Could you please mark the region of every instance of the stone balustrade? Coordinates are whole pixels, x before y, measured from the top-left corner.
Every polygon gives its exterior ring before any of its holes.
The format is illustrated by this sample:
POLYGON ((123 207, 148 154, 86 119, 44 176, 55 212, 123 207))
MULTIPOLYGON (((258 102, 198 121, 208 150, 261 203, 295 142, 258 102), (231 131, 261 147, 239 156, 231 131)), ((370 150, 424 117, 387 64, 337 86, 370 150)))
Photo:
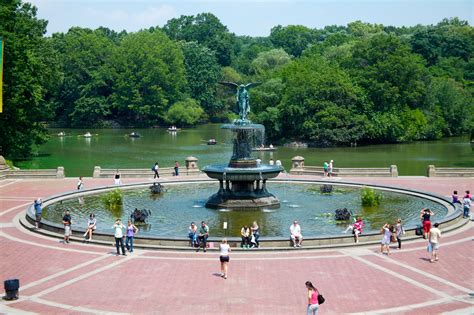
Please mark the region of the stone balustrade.
POLYGON ((21 169, 10 169, 4 173, 6 179, 23 179, 46 178, 64 178, 65 176, 64 167, 61 166, 56 169, 25 169, 27 170, 21 169))
POLYGON ((433 165, 429 165, 427 169, 427 176, 430 177, 474 177, 474 169, 472 166, 471 168, 467 167, 463 168, 443 167, 436 167, 433 165))
MULTIPOLYGON (((113 178, 115 175, 117 170, 120 172, 122 178, 154 178, 154 173, 151 169, 151 167, 148 169, 104 169, 99 166, 95 166, 93 173, 93 178, 113 178)), ((187 157, 186 160, 185 167, 180 166, 179 171, 179 175, 197 175, 201 173, 198 167, 198 159, 194 157, 187 157)), ((159 167, 158 173, 162 176, 174 176, 174 167, 159 167)))
MULTIPOLYGON (((332 174, 333 176, 338 177, 398 177, 398 169, 396 165, 391 165, 390 167, 382 168, 334 168, 332 174)), ((292 158, 292 167, 289 174, 298 175, 305 175, 324 176, 324 168, 319 166, 304 166, 304 158, 300 156, 295 156, 297 157, 292 158)))

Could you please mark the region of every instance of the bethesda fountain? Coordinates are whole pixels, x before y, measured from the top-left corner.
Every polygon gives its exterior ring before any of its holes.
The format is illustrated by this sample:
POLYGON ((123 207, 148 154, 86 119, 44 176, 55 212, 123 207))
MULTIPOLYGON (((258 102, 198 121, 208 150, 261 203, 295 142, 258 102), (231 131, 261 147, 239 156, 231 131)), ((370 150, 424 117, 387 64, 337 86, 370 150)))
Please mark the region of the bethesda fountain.
POLYGON ((230 130, 233 134, 233 154, 228 164, 208 165, 203 170, 210 178, 219 180, 219 190, 207 200, 206 207, 213 208, 220 208, 250 210, 265 208, 278 208, 280 205, 279 199, 269 192, 266 184, 267 180, 276 177, 284 169, 280 166, 257 163, 257 159, 251 156, 253 148, 261 146, 264 140, 264 126, 259 124, 253 124, 247 117, 250 111, 249 96, 248 89, 261 83, 238 84, 231 82, 219 82, 222 84, 236 88, 237 105, 239 112, 239 119, 237 119, 231 124, 224 124, 220 128, 230 130))

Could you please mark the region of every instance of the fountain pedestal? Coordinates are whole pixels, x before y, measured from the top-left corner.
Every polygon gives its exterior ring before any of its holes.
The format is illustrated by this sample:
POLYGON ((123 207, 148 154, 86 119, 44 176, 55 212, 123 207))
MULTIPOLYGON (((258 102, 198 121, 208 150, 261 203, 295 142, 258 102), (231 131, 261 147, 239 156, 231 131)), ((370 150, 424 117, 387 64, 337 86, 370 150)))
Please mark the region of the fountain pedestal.
POLYGON ((266 183, 268 179, 276 177, 284 169, 280 166, 263 164, 258 166, 256 159, 251 157, 252 148, 258 146, 262 139, 264 130, 262 125, 254 124, 240 124, 225 125, 221 128, 233 130, 234 134, 233 147, 233 156, 228 164, 220 165, 208 165, 203 170, 210 178, 219 180, 219 191, 208 199, 206 203, 206 207, 213 208, 223 208, 249 210, 265 208, 278 208, 280 204, 279 200, 267 190, 266 183))

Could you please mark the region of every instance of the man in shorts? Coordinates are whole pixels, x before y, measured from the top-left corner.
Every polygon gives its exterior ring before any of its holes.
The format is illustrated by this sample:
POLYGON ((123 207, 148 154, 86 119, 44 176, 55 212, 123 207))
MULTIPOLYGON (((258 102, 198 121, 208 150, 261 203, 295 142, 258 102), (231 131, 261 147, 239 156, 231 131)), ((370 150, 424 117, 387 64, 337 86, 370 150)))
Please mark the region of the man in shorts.
POLYGON ((71 228, 72 221, 71 216, 69 210, 66 210, 66 212, 64 216, 63 217, 63 223, 65 231, 64 234, 64 243, 69 243, 69 238, 72 233, 71 228))
POLYGON ((290 227, 290 237, 293 243, 293 247, 301 247, 301 244, 303 240, 303 237, 301 233, 301 228, 297 220, 294 220, 293 224, 290 227))
POLYGON ((209 234, 209 228, 206 224, 205 221, 201 221, 201 226, 198 231, 199 246, 196 251, 196 252, 200 252, 199 251, 202 243, 203 251, 206 252, 206 245, 209 234))
POLYGON ((441 237, 441 232, 439 228, 438 229, 439 223, 435 223, 433 228, 430 229, 429 237, 429 241, 431 245, 431 257, 430 262, 432 263, 439 260, 438 255, 439 244, 439 240, 441 237))

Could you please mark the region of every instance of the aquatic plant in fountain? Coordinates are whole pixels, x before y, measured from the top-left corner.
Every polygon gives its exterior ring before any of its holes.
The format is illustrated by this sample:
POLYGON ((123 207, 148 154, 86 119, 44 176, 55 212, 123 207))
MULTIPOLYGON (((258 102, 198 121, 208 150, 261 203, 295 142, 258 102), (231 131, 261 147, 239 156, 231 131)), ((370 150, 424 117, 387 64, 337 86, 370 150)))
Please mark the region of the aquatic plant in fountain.
POLYGON ((220 82, 225 85, 235 87, 237 91, 236 95, 237 101, 236 103, 239 110, 239 119, 235 120, 232 124, 224 124, 220 128, 230 130, 233 134, 233 154, 228 164, 208 165, 202 170, 210 177, 219 180, 219 191, 208 199, 205 207, 216 208, 249 209, 257 209, 265 207, 279 207, 280 203, 277 197, 270 193, 267 189, 266 183, 268 179, 276 177, 284 169, 280 166, 263 164, 258 166, 256 159, 251 156, 252 149, 263 144, 264 136, 264 126, 259 124, 253 124, 247 117, 250 111, 249 95, 247 89, 260 83, 237 84, 232 82, 220 82))

